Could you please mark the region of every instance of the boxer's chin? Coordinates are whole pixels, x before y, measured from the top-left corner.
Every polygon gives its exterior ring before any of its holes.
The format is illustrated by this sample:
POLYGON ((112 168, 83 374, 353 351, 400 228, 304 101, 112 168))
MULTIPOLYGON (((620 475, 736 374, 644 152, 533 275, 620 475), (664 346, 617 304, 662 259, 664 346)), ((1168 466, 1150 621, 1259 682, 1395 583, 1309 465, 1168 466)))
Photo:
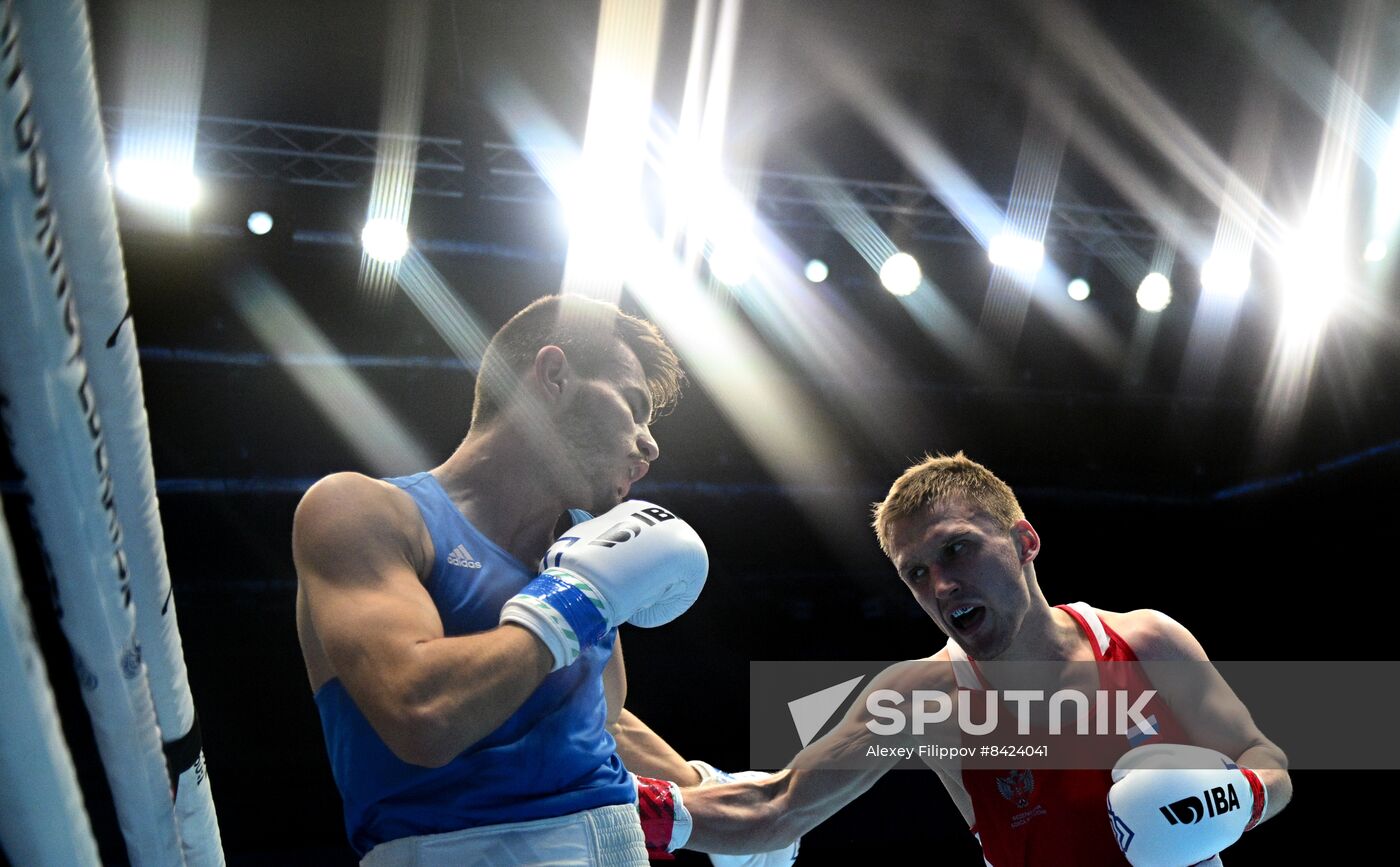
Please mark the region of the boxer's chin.
POLYGON ((619 487, 614 487, 610 489, 599 489, 594 493, 593 500, 585 509, 592 514, 597 515, 610 510, 624 501, 625 491, 619 487))

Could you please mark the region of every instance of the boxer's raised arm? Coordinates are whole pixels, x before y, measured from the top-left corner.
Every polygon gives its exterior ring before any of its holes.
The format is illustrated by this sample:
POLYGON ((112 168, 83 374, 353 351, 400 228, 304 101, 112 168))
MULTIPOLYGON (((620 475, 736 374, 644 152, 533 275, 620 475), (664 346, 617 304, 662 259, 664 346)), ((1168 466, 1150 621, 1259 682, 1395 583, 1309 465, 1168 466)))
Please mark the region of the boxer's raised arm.
POLYGON ((304 496, 293 523, 293 553, 314 631, 336 675, 385 744, 405 762, 439 767, 500 726, 552 671, 571 664, 624 620, 651 627, 683 613, 702 589, 708 564, 703 544, 688 524, 658 506, 631 500, 574 527, 546 553, 548 568, 502 605, 500 627, 469 635, 445 637, 440 616, 420 578, 429 572, 421 522, 411 498, 391 485, 348 472, 323 479, 304 496))
POLYGON ((1171 617, 1158 611, 1144 609, 1130 614, 1137 619, 1134 646, 1150 679, 1190 736, 1192 744, 1224 753, 1238 764, 1255 771, 1267 794, 1266 806, 1258 821, 1263 822, 1278 814, 1291 799, 1292 787, 1286 754, 1261 732, 1247 708, 1212 664, 1203 647, 1190 631, 1171 617))
POLYGON ((554 661, 546 647, 526 629, 511 623, 483 633, 445 638, 442 620, 421 581, 423 547, 416 538, 422 524, 411 498, 386 483, 350 472, 327 477, 309 490, 297 508, 293 530, 293 552, 300 586, 305 595, 315 635, 343 686, 386 745, 404 762, 432 767, 444 764, 506 720, 528 697, 548 673, 554 661))

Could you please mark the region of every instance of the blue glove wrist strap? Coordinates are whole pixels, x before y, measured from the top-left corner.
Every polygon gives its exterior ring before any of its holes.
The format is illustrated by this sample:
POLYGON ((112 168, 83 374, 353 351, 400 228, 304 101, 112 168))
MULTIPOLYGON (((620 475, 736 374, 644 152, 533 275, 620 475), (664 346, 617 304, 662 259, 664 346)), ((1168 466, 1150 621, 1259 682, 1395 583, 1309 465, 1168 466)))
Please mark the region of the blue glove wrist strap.
POLYGON ((561 614, 575 634, 581 649, 596 645, 608 632, 609 626, 598 603, 576 584, 551 574, 552 570, 540 574, 521 590, 520 594, 535 597, 549 605, 561 614))

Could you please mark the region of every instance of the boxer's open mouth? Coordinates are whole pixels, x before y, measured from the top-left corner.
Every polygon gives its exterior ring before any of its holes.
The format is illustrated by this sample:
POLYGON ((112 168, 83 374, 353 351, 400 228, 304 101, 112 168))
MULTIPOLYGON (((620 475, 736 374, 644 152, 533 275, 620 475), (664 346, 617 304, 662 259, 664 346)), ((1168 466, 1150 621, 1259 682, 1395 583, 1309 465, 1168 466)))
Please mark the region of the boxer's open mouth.
POLYGON ((961 632, 968 632, 976 628, 983 621, 986 609, 980 606, 966 605, 953 610, 950 614, 950 621, 954 628, 961 632))

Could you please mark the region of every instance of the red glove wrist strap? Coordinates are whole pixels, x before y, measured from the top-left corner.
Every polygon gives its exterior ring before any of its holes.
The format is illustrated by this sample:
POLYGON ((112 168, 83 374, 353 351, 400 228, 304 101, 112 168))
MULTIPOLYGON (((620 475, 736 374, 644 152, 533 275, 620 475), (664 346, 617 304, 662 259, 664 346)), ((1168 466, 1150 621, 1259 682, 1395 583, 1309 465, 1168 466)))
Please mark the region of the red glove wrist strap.
POLYGON ((1253 770, 1241 767, 1239 769, 1248 780, 1253 798, 1253 805, 1250 819, 1245 829, 1246 832, 1255 827, 1261 819, 1265 806, 1266 799, 1264 787, 1258 776, 1253 770))
POLYGON ((672 792, 673 783, 658 779, 636 776, 639 818, 644 835, 648 859, 654 861, 675 860, 675 856, 668 851, 675 822, 675 804, 672 792))

